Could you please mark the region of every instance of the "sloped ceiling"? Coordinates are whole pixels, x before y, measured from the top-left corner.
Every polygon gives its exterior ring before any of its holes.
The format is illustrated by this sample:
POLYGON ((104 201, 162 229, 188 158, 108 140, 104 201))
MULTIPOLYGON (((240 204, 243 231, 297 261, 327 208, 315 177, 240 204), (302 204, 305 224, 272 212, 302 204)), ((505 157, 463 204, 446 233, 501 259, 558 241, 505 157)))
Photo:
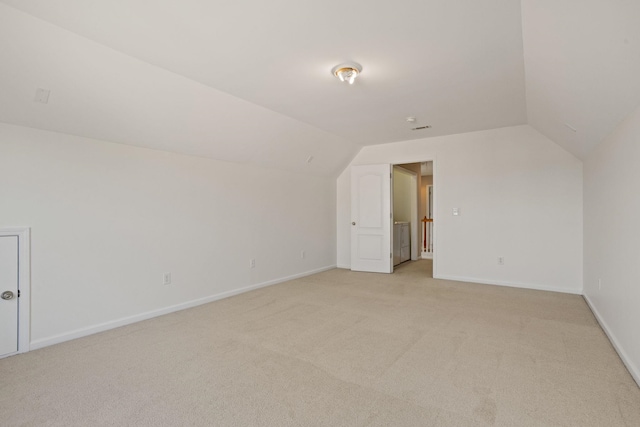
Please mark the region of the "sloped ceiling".
POLYGON ((582 159, 640 104, 640 0, 523 0, 522 4, 527 107, 529 124, 576 156, 582 159))
POLYGON ((387 2, 325 0, 321 2, 293 0, 214 2, 199 0, 92 0, 3 0, 0 6, 0 90, 0 121, 142 146, 290 170, 335 175, 361 146, 529 123, 578 157, 582 157, 640 102, 637 15, 639 2, 620 0, 484 0, 406 0, 387 2), (342 84, 329 74, 332 67, 347 60, 362 63, 364 71, 354 86, 342 84), (52 90, 48 105, 32 102, 37 87, 52 90), (412 132, 412 127, 429 124, 431 129, 412 132), (404 121, 407 116, 418 117, 415 125, 404 121))

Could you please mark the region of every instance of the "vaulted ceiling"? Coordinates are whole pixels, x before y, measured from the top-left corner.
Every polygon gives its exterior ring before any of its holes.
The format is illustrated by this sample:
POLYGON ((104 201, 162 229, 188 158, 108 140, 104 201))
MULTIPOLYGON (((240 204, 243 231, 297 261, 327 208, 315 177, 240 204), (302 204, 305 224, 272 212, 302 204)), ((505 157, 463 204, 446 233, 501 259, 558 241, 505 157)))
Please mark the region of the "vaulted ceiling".
POLYGON ((528 123, 578 157, 583 157, 640 103, 640 2, 632 0, 402 0, 396 2, 275 0, 238 0, 231 2, 195 0, 2 0, 0 7, 0 91, 0 121, 146 147, 312 173, 336 174, 361 146, 494 128, 528 123), (361 76, 352 87, 339 82, 329 73, 334 64, 352 60, 363 65, 361 76), (33 103, 36 87, 51 90, 49 104, 33 103), (429 124, 432 128, 416 132, 410 128, 429 124), (416 116, 416 123, 406 123, 406 116, 416 116))

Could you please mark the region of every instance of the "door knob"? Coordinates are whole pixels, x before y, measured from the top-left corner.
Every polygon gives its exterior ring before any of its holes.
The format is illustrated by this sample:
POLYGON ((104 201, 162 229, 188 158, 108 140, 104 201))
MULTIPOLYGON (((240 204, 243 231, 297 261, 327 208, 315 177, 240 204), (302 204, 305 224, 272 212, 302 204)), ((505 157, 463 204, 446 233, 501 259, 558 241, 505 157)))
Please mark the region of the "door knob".
POLYGON ((2 293, 1 298, 5 300, 9 300, 13 299, 14 295, 13 292, 9 291, 6 291, 2 293))
POLYGON ((356 222, 352 222, 352 225, 355 226, 356 224, 356 222))

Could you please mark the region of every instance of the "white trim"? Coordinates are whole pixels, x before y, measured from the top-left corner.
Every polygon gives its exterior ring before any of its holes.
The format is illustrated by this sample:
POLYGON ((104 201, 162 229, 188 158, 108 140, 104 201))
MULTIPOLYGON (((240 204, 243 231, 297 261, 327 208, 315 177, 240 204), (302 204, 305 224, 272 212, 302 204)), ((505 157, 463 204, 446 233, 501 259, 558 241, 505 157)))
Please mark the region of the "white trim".
POLYGON ((533 284, 514 282, 480 279, 476 278, 446 275, 434 275, 433 278, 448 280, 473 283, 492 285, 516 288, 528 289, 564 293, 582 295, 582 289, 580 288, 573 289, 557 288, 544 285, 533 284))
POLYGON ((2 227, 0 230, 0 236, 18 236, 18 288, 20 292, 20 296, 18 300, 18 352, 5 355, 7 356, 15 354, 28 352, 30 348, 30 287, 31 283, 30 278, 30 227, 2 227))
POLYGON ((603 330, 629 372, 640 388, 640 371, 638 368, 624 350, 607 324, 587 295, 583 295, 584 299, 600 326, 603 330))
POLYGON ((289 276, 272 280, 225 292, 189 301, 183 303, 122 318, 83 328, 77 329, 73 331, 49 337, 36 340, 31 343, 31 349, 37 349, 90 335, 134 323, 167 314, 201 305, 250 291, 287 281, 334 269, 336 265, 331 265, 320 268, 289 276))
POLYGON ((339 264, 335 267, 343 269, 346 269, 350 270, 350 265, 346 264, 339 264))

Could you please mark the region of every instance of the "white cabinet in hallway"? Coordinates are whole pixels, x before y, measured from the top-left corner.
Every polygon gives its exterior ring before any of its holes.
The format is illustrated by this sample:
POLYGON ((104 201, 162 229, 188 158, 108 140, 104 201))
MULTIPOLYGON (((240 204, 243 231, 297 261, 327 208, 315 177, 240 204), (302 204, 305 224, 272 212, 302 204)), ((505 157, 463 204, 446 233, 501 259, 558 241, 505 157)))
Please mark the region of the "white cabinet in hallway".
POLYGON ((394 248, 393 252, 394 266, 410 259, 411 258, 410 243, 410 224, 407 222, 396 222, 394 225, 394 242, 393 244, 394 248))

